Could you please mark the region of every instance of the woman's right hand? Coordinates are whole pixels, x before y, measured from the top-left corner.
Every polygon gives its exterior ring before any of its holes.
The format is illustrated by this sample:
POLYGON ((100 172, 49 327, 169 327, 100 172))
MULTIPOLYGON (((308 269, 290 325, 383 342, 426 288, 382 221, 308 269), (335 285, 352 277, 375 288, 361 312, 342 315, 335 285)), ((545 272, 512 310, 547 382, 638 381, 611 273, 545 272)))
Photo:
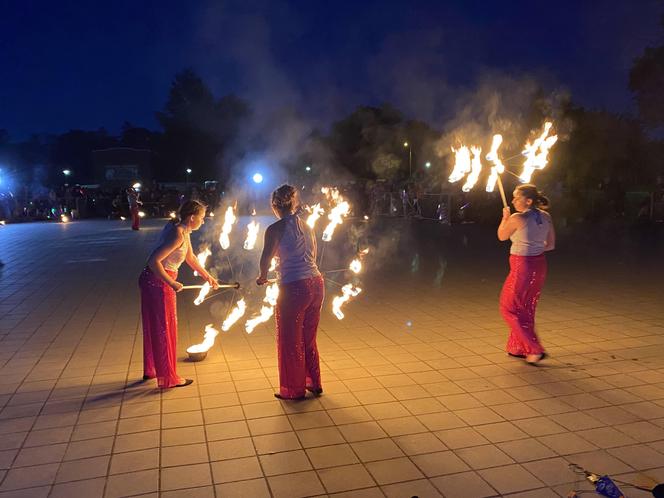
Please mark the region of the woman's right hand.
POLYGON ((182 290, 183 286, 183 284, 177 281, 174 281, 171 285, 171 286, 175 292, 178 292, 182 290))
POLYGON ((256 280, 256 284, 259 286, 261 286, 267 283, 268 281, 267 277, 260 275, 256 280))
POLYGON ((504 207, 502 211, 502 220, 505 221, 510 218, 511 214, 511 211, 509 207, 504 207))

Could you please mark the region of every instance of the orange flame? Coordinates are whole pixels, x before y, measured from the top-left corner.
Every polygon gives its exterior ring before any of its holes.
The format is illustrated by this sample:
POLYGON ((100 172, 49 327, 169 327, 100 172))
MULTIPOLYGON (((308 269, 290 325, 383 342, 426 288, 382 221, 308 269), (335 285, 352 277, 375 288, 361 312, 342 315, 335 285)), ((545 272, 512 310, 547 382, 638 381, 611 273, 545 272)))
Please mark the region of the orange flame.
POLYGON ((204 339, 202 343, 190 346, 187 350, 188 353, 196 353, 207 352, 212 346, 216 337, 220 332, 214 328, 211 324, 207 324, 205 330, 204 339))
POLYGON ((523 166, 523 170, 519 178, 524 184, 529 182, 534 171, 543 169, 548 164, 548 153, 550 149, 557 141, 557 135, 548 136, 553 124, 552 122, 545 122, 543 130, 539 137, 531 145, 529 141, 522 152, 526 159, 523 166))
POLYGON ((362 289, 355 287, 350 283, 342 286, 342 295, 334 297, 332 305, 333 312, 338 319, 340 320, 344 319, 345 315, 341 310, 341 306, 350 300, 351 297, 355 297, 361 293, 362 289))
POLYGON ((235 215, 233 207, 229 206, 225 213, 224 223, 222 227, 222 231, 219 238, 219 242, 223 250, 229 249, 230 245, 230 240, 229 235, 232 229, 233 225, 237 219, 235 215))
POLYGON ((498 150, 503 140, 502 135, 498 134, 493 136, 492 146, 486 157, 487 160, 493 163, 486 187, 486 192, 493 192, 498 179, 498 175, 504 173, 505 168, 498 155, 498 150))
POLYGON ((244 299, 240 299, 236 304, 236 305, 225 320, 222 325, 222 331, 226 332, 245 314, 246 310, 246 304, 244 299))
POLYGON ((249 250, 254 249, 259 230, 260 226, 258 222, 252 220, 247 226, 247 232, 248 230, 247 236, 244 243, 244 249, 249 250))

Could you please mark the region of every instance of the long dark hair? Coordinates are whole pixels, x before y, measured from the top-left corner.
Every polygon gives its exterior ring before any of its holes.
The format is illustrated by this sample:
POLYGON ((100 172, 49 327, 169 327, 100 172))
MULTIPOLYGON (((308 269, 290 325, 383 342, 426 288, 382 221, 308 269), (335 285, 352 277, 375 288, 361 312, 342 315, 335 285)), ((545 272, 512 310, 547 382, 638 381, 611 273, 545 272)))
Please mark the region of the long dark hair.
POLYGON ((523 184, 517 186, 516 189, 520 192, 523 197, 527 199, 531 199, 533 203, 532 206, 536 208, 544 210, 548 210, 550 206, 550 202, 543 192, 538 190, 536 186, 532 184, 523 184))
POLYGON ((201 211, 206 212, 207 206, 201 202, 196 200, 188 200, 183 203, 178 210, 177 215, 171 222, 175 224, 179 223, 188 218, 189 216, 199 214, 201 211))

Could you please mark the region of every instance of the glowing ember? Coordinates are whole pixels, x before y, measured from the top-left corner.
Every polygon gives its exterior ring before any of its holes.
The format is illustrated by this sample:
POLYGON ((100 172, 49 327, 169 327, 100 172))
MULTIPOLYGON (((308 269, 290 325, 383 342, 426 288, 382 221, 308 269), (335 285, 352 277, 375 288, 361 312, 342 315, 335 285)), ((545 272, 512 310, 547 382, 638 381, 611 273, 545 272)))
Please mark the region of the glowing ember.
POLYGON ((256 210, 254 209, 252 209, 251 215, 254 216, 256 215, 256 210))
POLYGON ((123 221, 127 220, 126 219, 126 217, 122 216, 120 216, 120 219, 123 221))
POLYGON ((219 238, 219 242, 223 250, 229 249, 230 245, 230 240, 229 235, 232 229, 233 225, 236 221, 236 217, 232 206, 229 206, 225 213, 224 223, 222 227, 222 231, 219 238))
MULTIPOLYGON (((197 255, 197 259, 200 265, 204 268, 205 268, 206 261, 208 257, 212 254, 210 249, 207 247, 197 255)), ((198 277, 198 272, 194 270, 194 275, 198 277)))
POLYGON ((214 215, 215 217, 214 212, 210 212, 209 215, 210 217, 214 217, 214 215))
POLYGON ((277 257, 273 257, 271 261, 270 267, 269 267, 268 271, 275 271, 277 267, 278 263, 278 259, 277 257))
POLYGON ((342 295, 334 297, 332 305, 333 311, 336 317, 340 320, 344 319, 345 315, 341 310, 341 306, 351 299, 351 297, 355 297, 361 293, 362 289, 355 287, 350 283, 342 286, 342 295))
POLYGON ((478 179, 482 169, 481 157, 481 153, 482 149, 479 147, 471 147, 471 151, 473 155, 471 163, 472 168, 470 174, 467 176, 465 184, 461 187, 464 192, 469 192, 474 186, 478 179))
POLYGON ((176 217, 176 213, 173 211, 172 210, 169 214, 169 216, 171 219, 175 219, 176 217))
POLYGON ((317 221, 324 212, 324 210, 320 206, 319 202, 310 208, 311 212, 307 219, 306 223, 310 228, 314 229, 317 221))
POLYGON ((348 202, 344 201, 340 201, 337 205, 333 207, 328 217, 330 222, 325 229, 322 236, 322 241, 330 241, 337 225, 341 224, 343 222, 343 218, 349 214, 350 210, 350 206, 348 202))
POLYGON ((260 226, 258 222, 252 220, 247 226, 248 233, 246 239, 244 243, 244 249, 249 250, 254 249, 260 226))
POLYGON ((205 298, 210 291, 211 287, 209 283, 205 282, 201 288, 199 294, 195 300, 194 299, 194 304, 198 306, 199 305, 203 302, 205 298))
POLYGON ((493 138, 491 149, 486 156, 487 160, 493 163, 486 187, 486 192, 493 192, 498 179, 498 175, 503 173, 506 169, 498 156, 498 150, 503 140, 502 135, 496 133, 493 138))
POLYGON ((4 220, 0 220, 0 225, 2 225, 2 226, 6 225, 6 221, 4 220))
POLYGON ((522 153, 526 158, 523 171, 519 178, 522 182, 526 183, 530 181, 533 172, 544 168, 547 164, 548 160, 548 153, 550 149, 557 141, 557 135, 548 136, 553 124, 550 122, 545 122, 543 130, 539 137, 531 144, 527 143, 522 153))
POLYGON ((138 214, 140 218, 144 218, 146 215, 146 213, 142 211, 138 211, 140 212, 138 214))
POLYGON ((136 183, 132 185, 132 188, 136 189, 140 189, 142 185, 140 184, 142 183, 136 183))
POLYGON ((349 268, 352 272, 356 274, 360 272, 362 268, 362 264, 359 258, 351 261, 349 268))
POLYGON ((470 151, 467 146, 462 146, 458 149, 451 148, 455 155, 455 164, 453 170, 448 179, 449 182, 453 183, 458 181, 465 176, 465 174, 471 171, 471 162, 470 151))
POLYGON ((246 304, 244 299, 240 299, 236 304, 236 305, 225 320, 222 325, 222 331, 226 332, 245 314, 246 310, 246 304))
POLYGON ((71 220, 70 219, 67 215, 63 214, 60 216, 61 222, 66 223, 67 223, 71 220))
POLYGON ((220 332, 214 328, 211 324, 207 324, 205 330, 204 339, 202 343, 190 346, 187 350, 187 353, 199 353, 206 352, 213 346, 215 338, 220 332))
POLYGON ((279 292, 279 286, 275 283, 268 286, 266 290, 266 294, 263 300, 264 302, 268 303, 268 306, 262 305, 259 315, 253 317, 245 323, 245 329, 247 333, 252 333, 256 326, 269 320, 273 313, 274 307, 276 304, 279 292))

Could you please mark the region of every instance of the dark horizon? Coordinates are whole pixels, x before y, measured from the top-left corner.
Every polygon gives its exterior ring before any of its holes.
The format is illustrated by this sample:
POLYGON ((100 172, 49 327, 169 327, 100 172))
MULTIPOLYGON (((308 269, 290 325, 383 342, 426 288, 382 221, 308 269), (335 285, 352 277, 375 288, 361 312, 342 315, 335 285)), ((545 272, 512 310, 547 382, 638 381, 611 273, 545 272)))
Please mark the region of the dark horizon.
POLYGON ((357 106, 390 103, 410 117, 441 125, 453 117, 456 103, 474 91, 481 81, 496 75, 517 80, 534 77, 551 92, 570 93, 575 104, 622 113, 633 113, 635 107, 626 82, 634 58, 661 39, 662 0, 644 0, 635 7, 633 2, 595 2, 592 6, 569 1, 546 8, 527 2, 453 2, 447 6, 425 1, 410 5, 376 2, 328 6, 257 2, 248 7, 237 2, 206 2, 194 7, 172 2, 116 2, 110 7, 71 1, 57 5, 45 2, 5 7, 0 27, 6 42, 0 57, 2 67, 12 68, 0 82, 3 110, 0 128, 8 131, 12 140, 22 140, 33 134, 61 133, 71 129, 106 129, 115 134, 125 121, 156 130, 155 112, 163 109, 174 74, 189 66, 200 75, 217 97, 231 93, 247 99, 260 112, 283 106, 296 108, 314 126, 326 125, 357 106))

